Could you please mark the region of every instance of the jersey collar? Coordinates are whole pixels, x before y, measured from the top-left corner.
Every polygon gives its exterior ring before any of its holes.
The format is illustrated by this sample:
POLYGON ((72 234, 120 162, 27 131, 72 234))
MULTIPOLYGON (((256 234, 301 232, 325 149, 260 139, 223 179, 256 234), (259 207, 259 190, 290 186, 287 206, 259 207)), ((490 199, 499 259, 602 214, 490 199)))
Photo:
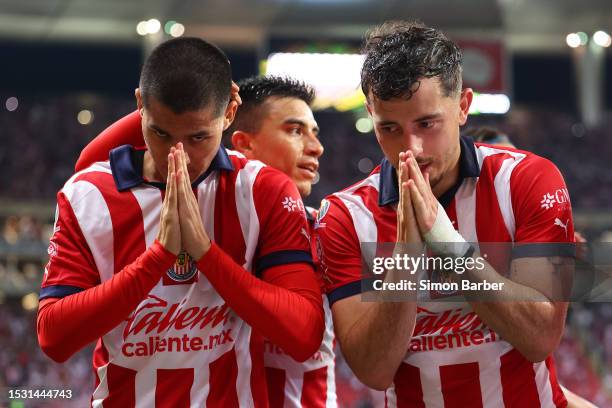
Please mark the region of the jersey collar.
MULTIPOLYGON (((111 170, 118 191, 125 191, 145 183, 161 189, 165 189, 165 183, 155 182, 145 182, 142 173, 142 167, 144 151, 135 149, 130 145, 124 145, 111 150, 109 155, 111 170)), ((196 187, 202 181, 213 171, 224 170, 233 171, 234 168, 225 149, 221 146, 207 170, 192 183, 192 187, 196 187)))
MULTIPOLYGON (((440 203, 445 207, 449 204, 465 178, 479 177, 480 172, 474 144, 470 137, 461 136, 460 141, 461 152, 459 162, 459 178, 453 187, 452 187, 439 198, 440 203)), ((399 201, 399 197, 397 173, 395 169, 385 157, 381 163, 379 187, 379 198, 378 202, 379 206, 384 206, 397 203, 399 201)))

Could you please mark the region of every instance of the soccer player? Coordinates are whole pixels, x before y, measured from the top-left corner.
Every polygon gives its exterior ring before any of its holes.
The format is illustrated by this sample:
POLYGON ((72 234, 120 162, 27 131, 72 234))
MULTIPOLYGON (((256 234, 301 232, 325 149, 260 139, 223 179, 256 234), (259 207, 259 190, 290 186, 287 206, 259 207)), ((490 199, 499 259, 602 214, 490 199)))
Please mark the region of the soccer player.
MULTIPOLYGON (((570 242, 574 239, 571 208, 563 178, 552 163, 531 153, 504 148, 480 147, 459 135, 459 128, 466 122, 473 90, 461 87, 461 50, 438 30, 414 22, 388 22, 372 30, 366 39, 362 81, 368 111, 374 123, 376 136, 386 158, 366 179, 329 197, 319 213, 317 233, 323 248, 321 263, 324 275, 331 280, 328 296, 332 309, 335 331, 344 356, 358 378, 373 388, 385 389, 389 406, 432 407, 565 407, 566 401, 556 379, 552 353, 562 336, 567 304, 560 301, 558 282, 563 274, 571 272, 571 245, 536 245, 532 243, 570 242), (504 282, 503 289, 486 295, 496 301, 479 302, 472 292, 443 293, 425 290, 407 297, 405 302, 362 302, 361 294, 362 265, 369 265, 373 256, 359 245, 365 242, 418 243, 422 241, 433 254, 465 262, 479 256, 478 243, 496 242, 515 243, 510 268, 503 268, 508 263, 483 261, 484 268, 467 267, 462 277, 470 282, 504 282), (431 300, 452 295, 453 302, 431 300), (546 200, 556 194, 559 200, 546 200)), ((386 278, 397 279, 396 270, 391 269, 386 278)))
MULTIPOLYGON (((467 135, 473 138, 475 142, 498 146, 502 146, 506 147, 515 148, 515 146, 507 135, 497 129, 490 127, 483 126, 472 129, 468 129, 467 135)), ((560 385, 568 402, 567 408, 594 408, 594 405, 585 399, 566 388, 562 383, 560 385)), ((586 244, 586 239, 578 231, 574 231, 574 239, 576 243, 586 244)), ((581 245, 577 247, 576 259, 580 259, 579 248, 583 248, 581 245)))
MULTIPOLYGON (((309 86, 289 78, 273 77, 252 77, 239 82, 241 103, 233 122, 224 132, 224 140, 249 159, 256 159, 285 173, 294 181, 302 197, 308 196, 319 165, 318 160, 324 151, 318 137, 319 129, 310 107, 314 97, 314 91, 309 86)), ((333 330, 330 310, 324 297, 324 308, 326 315, 326 331, 319 350, 303 363, 297 362, 271 341, 265 340, 265 361, 270 403, 271 407, 336 407, 333 341, 333 330)), ((128 143, 138 146, 143 143, 139 114, 131 113, 105 130, 84 149, 76 165, 77 170, 87 167, 94 162, 106 160, 110 149, 128 143)), ((310 229, 307 233, 310 237, 314 221, 313 210, 307 208, 310 229)))
POLYGON ((73 176, 58 194, 57 220, 49 249, 50 257, 43 280, 38 320, 38 334, 41 348, 56 361, 63 361, 92 340, 98 340, 93 361, 97 381, 92 397, 92 406, 212 406, 268 406, 263 359, 263 338, 268 338, 297 360, 304 361, 319 348, 324 330, 320 288, 313 271, 309 240, 301 231, 308 229, 299 193, 290 179, 279 171, 220 148, 222 133, 232 121, 238 104, 230 99, 231 71, 228 59, 218 48, 200 39, 179 37, 159 45, 145 61, 136 95, 146 147, 143 151, 125 145, 113 150, 108 161, 96 163, 73 176), (288 200, 299 204, 288 208, 285 204, 288 200))

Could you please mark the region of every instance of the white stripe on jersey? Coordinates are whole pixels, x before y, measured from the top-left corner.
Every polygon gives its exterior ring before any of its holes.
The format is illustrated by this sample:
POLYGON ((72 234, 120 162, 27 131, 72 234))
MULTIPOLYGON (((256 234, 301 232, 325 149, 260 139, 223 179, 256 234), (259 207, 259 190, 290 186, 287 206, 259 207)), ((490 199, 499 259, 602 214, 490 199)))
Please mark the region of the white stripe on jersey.
POLYGON ((252 262, 257 246, 259 234, 259 221, 257 217, 250 217, 249 215, 256 212, 252 194, 254 182, 259 172, 265 165, 258 161, 249 161, 245 167, 239 171, 236 180, 235 197, 240 224, 243 235, 246 248, 245 255, 246 262, 243 266, 246 270, 251 271, 253 267, 252 262))
POLYGON ((107 369, 108 365, 103 365, 97 369, 97 374, 100 381, 99 385, 94 390, 92 397, 92 408, 101 408, 103 400, 108 397, 109 393, 107 379, 107 369))
POLYGON ((252 358, 250 351, 250 343, 252 335, 252 328, 244 323, 241 328, 236 337, 235 347, 236 359, 238 370, 236 382, 236 389, 240 408, 241 407, 253 407, 254 403, 251 386, 252 358))
POLYGON ((135 197, 144 215, 145 239, 147 248, 151 246, 157 237, 159 230, 159 221, 161 216, 162 200, 160 191, 145 187, 138 187, 131 190, 135 197))
POLYGON ((545 361, 537 363, 533 364, 535 375, 535 381, 537 386, 540 402, 543 407, 555 407, 553 400, 553 393, 551 384, 550 379, 550 373, 547 366, 545 361))
POLYGON ((497 154, 505 154, 513 157, 504 160, 494 179, 494 184, 500 210, 507 230, 510 236, 514 240, 515 230, 515 220, 511 198, 510 179, 514 169, 526 156, 526 154, 483 146, 480 146, 476 149, 478 157, 486 158, 486 157, 497 154))
MULTIPOLYGON (((366 206, 361 197, 353 194, 356 190, 365 186, 370 186, 378 189, 380 174, 376 173, 363 180, 363 181, 353 186, 348 189, 334 194, 340 198, 349 211, 351 215, 358 239, 360 243, 376 243, 378 238, 376 228, 371 228, 375 223, 372 212, 366 206)), ((362 252, 365 248, 369 253, 362 254, 365 260, 371 269, 376 249, 374 245, 361 246, 362 252)))
POLYGON ((155 406, 155 397, 156 387, 150 385, 157 383, 157 369, 146 369, 144 370, 140 370, 136 373, 135 380, 135 408, 147 408, 155 406))

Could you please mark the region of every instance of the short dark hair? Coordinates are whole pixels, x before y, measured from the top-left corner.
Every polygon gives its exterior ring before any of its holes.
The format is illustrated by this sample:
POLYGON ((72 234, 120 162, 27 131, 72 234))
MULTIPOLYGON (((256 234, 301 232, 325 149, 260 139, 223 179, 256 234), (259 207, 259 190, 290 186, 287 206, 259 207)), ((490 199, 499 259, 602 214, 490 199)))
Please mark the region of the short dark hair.
POLYGON ((144 106, 148 106, 149 98, 153 97, 178 114, 187 111, 200 110, 212 104, 216 115, 220 114, 229 102, 231 83, 231 68, 227 56, 217 47, 199 38, 187 37, 181 37, 166 41, 155 48, 146 60, 142 69, 139 84, 144 106))
POLYGON ((234 131, 239 130, 251 133, 255 133, 259 131, 264 116, 266 112, 264 104, 269 98, 273 97, 284 98, 284 97, 300 99, 310 106, 314 100, 315 96, 315 92, 312 87, 298 80, 286 77, 272 76, 254 76, 239 81, 238 85, 240 89, 239 93, 242 100, 242 104, 238 109, 232 124, 224 133, 224 144, 228 145, 234 131))
POLYGON ((390 21, 376 27, 367 33, 362 51, 365 55, 365 59, 361 73, 361 84, 364 94, 369 98, 370 94, 382 100, 388 100, 395 97, 410 99, 418 87, 422 78, 438 77, 444 92, 445 96, 457 95, 462 89, 462 53, 458 46, 438 30, 415 21, 390 21))

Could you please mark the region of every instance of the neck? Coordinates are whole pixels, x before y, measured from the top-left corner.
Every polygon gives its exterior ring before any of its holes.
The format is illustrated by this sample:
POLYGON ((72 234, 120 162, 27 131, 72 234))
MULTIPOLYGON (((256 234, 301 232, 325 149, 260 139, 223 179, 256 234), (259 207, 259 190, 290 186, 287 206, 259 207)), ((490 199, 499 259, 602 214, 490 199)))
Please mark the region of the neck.
POLYGON ((162 182, 166 182, 166 179, 159 173, 151 155, 147 149, 144 154, 143 165, 143 169, 142 173, 144 179, 151 181, 162 182))
POLYGON ((454 161, 454 163, 447 172, 445 172, 441 179, 432 189, 432 191, 436 198, 439 198, 450 189, 454 186, 457 181, 459 177, 460 151, 459 148, 457 156, 454 161))

